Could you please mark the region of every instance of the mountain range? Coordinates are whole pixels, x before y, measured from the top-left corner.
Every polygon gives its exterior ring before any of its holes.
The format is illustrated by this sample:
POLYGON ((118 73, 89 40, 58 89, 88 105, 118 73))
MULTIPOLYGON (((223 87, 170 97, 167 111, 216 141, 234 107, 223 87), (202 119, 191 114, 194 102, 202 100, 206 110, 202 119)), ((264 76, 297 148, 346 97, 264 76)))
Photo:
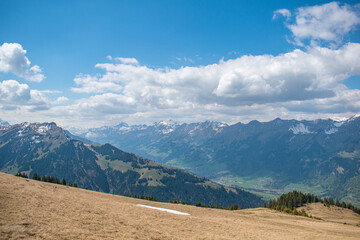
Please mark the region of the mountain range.
POLYGON ((64 178, 68 182, 75 183, 80 187, 103 192, 121 195, 139 195, 155 196, 159 201, 180 200, 193 204, 197 202, 204 204, 226 206, 237 204, 245 208, 259 206, 264 202, 259 197, 237 188, 226 187, 202 177, 198 177, 179 169, 164 166, 160 164, 133 154, 124 152, 109 144, 93 144, 89 141, 84 142, 76 139, 68 132, 59 127, 54 123, 22 123, 13 125, 0 125, 0 171, 13 174, 18 172, 25 173, 31 178, 35 173, 41 176, 49 175, 60 179, 64 178))
POLYGON ((308 120, 283 120, 279 118, 266 122, 252 121, 246 124, 238 123, 231 125, 219 122, 185 123, 181 124, 171 121, 163 121, 150 125, 130 125, 123 123, 113 126, 89 129, 75 134, 99 143, 109 143, 124 150, 169 166, 181 168, 198 175, 231 186, 238 186, 259 194, 266 198, 270 198, 295 189, 300 191, 309 192, 322 196, 327 196, 360 206, 360 116, 354 116, 343 121, 337 121, 330 119, 308 120))

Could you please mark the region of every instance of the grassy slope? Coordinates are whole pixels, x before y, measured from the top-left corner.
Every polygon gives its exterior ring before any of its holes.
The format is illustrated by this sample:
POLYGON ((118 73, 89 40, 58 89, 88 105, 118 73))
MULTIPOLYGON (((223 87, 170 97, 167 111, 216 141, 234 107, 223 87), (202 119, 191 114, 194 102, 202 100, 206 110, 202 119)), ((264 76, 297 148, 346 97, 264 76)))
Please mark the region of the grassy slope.
POLYGON ((311 203, 297 209, 300 212, 303 208, 309 215, 320 218, 326 221, 339 223, 342 224, 348 224, 360 227, 360 215, 356 213, 349 209, 346 209, 334 206, 327 207, 323 205, 325 204, 319 203, 311 203))
POLYGON ((149 239, 302 239, 357 239, 360 234, 360 227, 284 214, 262 208, 234 211, 198 208, 196 207, 146 201, 90 191, 20 178, 0 173, 0 239, 149 239), (177 210, 192 214, 188 217, 136 206, 138 203, 177 210))

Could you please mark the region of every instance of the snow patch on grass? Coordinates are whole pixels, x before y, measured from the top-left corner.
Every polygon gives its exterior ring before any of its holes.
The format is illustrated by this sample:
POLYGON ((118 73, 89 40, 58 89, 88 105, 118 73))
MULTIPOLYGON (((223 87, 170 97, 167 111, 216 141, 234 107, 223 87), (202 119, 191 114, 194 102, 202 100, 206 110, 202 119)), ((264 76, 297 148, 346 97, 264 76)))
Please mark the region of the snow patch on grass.
POLYGON ((150 206, 141 204, 137 204, 138 205, 136 206, 145 207, 158 210, 163 211, 164 211, 175 214, 184 215, 191 215, 188 213, 186 213, 170 209, 163 208, 150 206))

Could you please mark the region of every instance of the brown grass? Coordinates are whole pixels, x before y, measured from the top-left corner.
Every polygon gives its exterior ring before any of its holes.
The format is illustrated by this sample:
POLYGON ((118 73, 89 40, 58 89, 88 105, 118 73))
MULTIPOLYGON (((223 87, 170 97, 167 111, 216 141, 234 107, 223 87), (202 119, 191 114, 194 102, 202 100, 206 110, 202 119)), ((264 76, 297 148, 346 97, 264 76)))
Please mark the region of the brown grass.
POLYGON ((360 239, 360 227, 341 223, 325 221, 290 215, 262 208, 234 211, 201 208, 164 203, 152 202, 90 191, 20 178, 0 173, 0 239, 360 239), (177 210, 192 214, 189 216, 177 215, 152 209, 136 206, 136 204, 143 204, 177 210))
POLYGON ((360 215, 356 213, 349 209, 346 209, 334 206, 327 207, 323 205, 325 204, 319 203, 313 203, 297 209, 300 211, 303 209, 310 215, 314 217, 320 218, 326 221, 344 224, 348 224, 358 226, 360 226, 360 215))

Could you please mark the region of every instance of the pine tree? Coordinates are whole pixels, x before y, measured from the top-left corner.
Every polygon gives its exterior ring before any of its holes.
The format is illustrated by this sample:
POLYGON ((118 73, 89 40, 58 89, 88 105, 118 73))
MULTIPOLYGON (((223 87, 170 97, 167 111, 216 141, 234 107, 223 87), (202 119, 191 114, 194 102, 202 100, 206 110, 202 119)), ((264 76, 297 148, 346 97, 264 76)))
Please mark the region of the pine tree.
POLYGON ((37 180, 40 181, 41 180, 40 176, 36 173, 35 172, 32 178, 33 180, 37 180))

